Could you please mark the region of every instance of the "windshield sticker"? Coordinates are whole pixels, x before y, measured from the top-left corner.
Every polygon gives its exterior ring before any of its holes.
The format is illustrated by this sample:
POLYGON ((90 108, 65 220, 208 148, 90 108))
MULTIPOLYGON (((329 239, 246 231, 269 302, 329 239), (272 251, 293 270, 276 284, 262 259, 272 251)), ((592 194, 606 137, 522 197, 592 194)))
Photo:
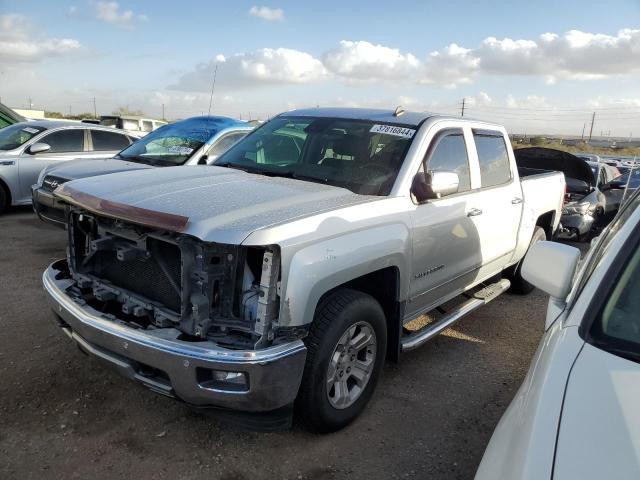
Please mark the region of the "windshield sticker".
POLYGON ((396 126, 376 124, 370 130, 371 133, 379 133, 392 135, 407 138, 412 138, 416 131, 416 130, 408 128, 396 126))
POLYGON ((170 153, 173 153, 181 155, 188 155, 192 153, 193 149, 188 147, 182 146, 171 146, 166 150, 170 153))
POLYGON ((29 127, 26 127, 22 129, 24 131, 31 134, 36 134, 40 132, 38 131, 40 130, 29 127))

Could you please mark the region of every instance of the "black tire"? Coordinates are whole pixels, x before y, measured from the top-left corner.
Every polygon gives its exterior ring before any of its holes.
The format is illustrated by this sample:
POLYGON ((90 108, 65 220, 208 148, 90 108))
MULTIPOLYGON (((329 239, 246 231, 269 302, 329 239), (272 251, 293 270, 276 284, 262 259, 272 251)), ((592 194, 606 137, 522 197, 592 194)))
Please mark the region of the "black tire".
POLYGON ((2 182, 0 182, 0 214, 4 213, 8 208, 9 206, 9 196, 2 182))
POLYGON ((358 291, 344 288, 335 291, 323 299, 318 306, 309 334, 305 340, 307 348, 307 354, 303 377, 295 407, 297 419, 313 431, 325 433, 341 429, 354 420, 364 409, 375 389, 386 356, 387 329, 385 316, 381 306, 373 297, 358 291), (365 324, 371 327, 375 334, 371 340, 375 345, 375 350, 366 346, 365 356, 374 350, 374 356, 370 360, 372 370, 364 387, 352 404, 343 408, 336 408, 332 403, 327 386, 329 363, 338 351, 338 343, 355 325, 357 330, 361 325, 369 332, 369 328, 365 324))
MULTIPOLYGON (((511 284, 509 292, 517 294, 524 295, 531 293, 535 287, 524 279, 521 274, 522 259, 515 265, 510 267, 504 271, 504 277, 510 280, 511 284)), ((546 240, 546 233, 542 227, 535 227, 528 249, 536 242, 546 240)))

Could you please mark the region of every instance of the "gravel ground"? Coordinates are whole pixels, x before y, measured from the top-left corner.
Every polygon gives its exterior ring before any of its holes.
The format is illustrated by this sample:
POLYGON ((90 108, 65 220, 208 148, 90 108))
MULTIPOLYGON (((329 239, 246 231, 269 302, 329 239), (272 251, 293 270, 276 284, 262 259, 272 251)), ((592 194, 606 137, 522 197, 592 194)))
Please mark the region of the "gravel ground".
POLYGON ((472 479, 495 425, 521 383, 542 334, 546 297, 539 290, 524 298, 507 294, 465 319, 426 346, 405 355, 399 365, 387 365, 372 401, 361 418, 343 431, 323 436, 311 434, 299 428, 277 433, 244 432, 194 412, 183 405, 153 393, 116 375, 82 354, 54 324, 41 287, 41 273, 49 263, 65 255, 66 233, 41 223, 28 208, 14 210, 0 217, 0 324, 3 330, 0 340, 0 479, 82 478, 240 479, 376 479, 409 478, 472 479))

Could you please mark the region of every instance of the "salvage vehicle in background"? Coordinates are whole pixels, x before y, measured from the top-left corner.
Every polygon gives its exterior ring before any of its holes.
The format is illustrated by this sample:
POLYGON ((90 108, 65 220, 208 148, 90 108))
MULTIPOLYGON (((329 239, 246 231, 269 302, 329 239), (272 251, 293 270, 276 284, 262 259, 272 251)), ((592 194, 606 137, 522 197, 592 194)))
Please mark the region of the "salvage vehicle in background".
POLYGON ((525 380, 497 426, 478 469, 476 480, 573 479, 638 478, 640 469, 640 314, 640 195, 637 191, 622 208, 618 216, 602 234, 584 261, 578 274, 574 276, 580 255, 577 249, 563 244, 540 242, 531 248, 524 261, 522 276, 550 296, 544 334, 525 380))
POLYGON ((60 327, 86 352, 112 364, 120 373, 156 391, 200 407, 220 408, 252 418, 267 415, 275 422, 287 424, 295 407, 301 420, 317 431, 332 431, 345 426, 360 414, 374 391, 384 361, 419 346, 511 287, 522 294, 534 288, 520 275, 520 261, 531 244, 552 236, 558 226, 565 185, 562 173, 518 168, 504 126, 441 115, 384 110, 315 108, 281 114, 247 135, 209 166, 135 171, 68 182, 53 193, 71 206, 68 218, 69 255, 44 271, 43 283, 60 327), (416 330, 413 321, 429 311, 435 320, 416 330))
POLYGON ((120 131, 105 127, 67 121, 35 120, 15 124, 0 130, 0 214, 11 205, 26 205, 31 203, 31 188, 44 168, 77 158, 94 158, 106 155, 111 156, 132 143, 135 138, 120 131))
POLYGON ((531 168, 543 168, 561 171, 565 174, 567 186, 566 201, 563 207, 561 222, 562 228, 558 234, 559 238, 572 238, 578 241, 588 240, 591 234, 603 228, 613 217, 618 210, 620 204, 621 196, 616 190, 615 184, 609 184, 619 173, 615 168, 601 162, 589 162, 568 152, 540 147, 516 149, 515 154, 519 165, 531 168))
POLYGON ((97 161, 96 159, 80 159, 68 162, 62 165, 52 165, 42 170, 36 182, 32 187, 32 202, 34 210, 41 220, 65 228, 65 204, 53 196, 53 191, 59 186, 71 180, 120 172, 146 169, 156 167, 187 165, 201 165, 211 163, 232 145, 245 136, 253 127, 244 122, 222 116, 203 116, 191 118, 163 126, 115 155, 110 155, 97 161))
POLYGON ((25 118, 10 108, 1 103, 0 104, 0 129, 19 122, 25 122, 27 118, 25 118))
POLYGON ((99 121, 101 125, 114 128, 125 130, 131 133, 134 133, 139 136, 143 136, 150 132, 154 131, 167 123, 166 121, 135 116, 129 116, 112 115, 108 116, 101 116, 99 121))

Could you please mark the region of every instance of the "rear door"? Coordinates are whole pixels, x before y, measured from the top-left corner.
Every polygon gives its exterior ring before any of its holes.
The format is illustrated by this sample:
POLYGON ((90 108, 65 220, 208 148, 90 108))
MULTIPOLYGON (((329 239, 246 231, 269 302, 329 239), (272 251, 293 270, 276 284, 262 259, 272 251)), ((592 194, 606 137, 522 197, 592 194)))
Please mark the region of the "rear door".
POLYGON ((516 245, 523 205, 523 197, 520 183, 514 169, 515 161, 509 157, 509 153, 503 133, 496 130, 472 129, 472 136, 480 172, 480 187, 476 199, 478 212, 472 218, 481 240, 482 262, 481 277, 501 271, 511 258, 516 245))
MULTIPOLYGON (((46 143, 51 147, 49 151, 40 153, 34 155, 27 153, 28 147, 24 151, 19 160, 20 186, 20 195, 21 199, 30 198, 30 187, 36 183, 38 176, 43 169, 50 165, 64 161, 85 156, 86 154, 86 129, 82 128, 66 128, 61 130, 55 130, 48 133, 38 139, 36 143, 46 143)), ((30 141, 30 145, 34 143, 30 141)))
POLYGON ((90 139, 89 147, 89 151, 87 154, 87 158, 99 158, 110 157, 114 155, 130 145, 131 142, 128 136, 117 131, 111 131, 96 129, 90 129, 89 132, 90 139))

